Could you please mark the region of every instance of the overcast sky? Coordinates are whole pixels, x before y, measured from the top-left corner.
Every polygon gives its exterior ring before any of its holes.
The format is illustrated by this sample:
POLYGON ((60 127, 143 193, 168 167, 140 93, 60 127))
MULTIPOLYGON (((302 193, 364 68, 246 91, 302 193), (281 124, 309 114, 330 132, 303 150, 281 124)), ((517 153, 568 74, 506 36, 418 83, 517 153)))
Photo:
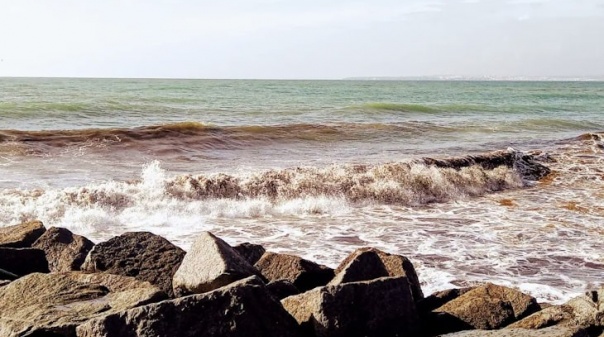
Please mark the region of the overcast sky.
POLYGON ((336 78, 364 76, 410 76, 433 75, 498 76, 572 76, 591 77, 604 75, 604 0, 458 0, 436 1, 412 0, 373 0, 369 1, 339 0, 215 0, 0 0, 0 76, 151 77, 206 78, 336 78))

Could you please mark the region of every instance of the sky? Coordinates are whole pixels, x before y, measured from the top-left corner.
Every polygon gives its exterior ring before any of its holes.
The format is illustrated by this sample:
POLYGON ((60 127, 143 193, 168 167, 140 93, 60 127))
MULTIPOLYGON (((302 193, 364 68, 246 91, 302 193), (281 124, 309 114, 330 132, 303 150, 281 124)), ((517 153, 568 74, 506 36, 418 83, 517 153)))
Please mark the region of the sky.
POLYGON ((303 0, 223 0, 219 1, 191 0, 0 0, 0 76, 69 77, 246 78, 293 79, 335 79, 353 77, 455 76, 532 77, 604 77, 604 0, 455 0, 439 1, 417 0, 303 0))

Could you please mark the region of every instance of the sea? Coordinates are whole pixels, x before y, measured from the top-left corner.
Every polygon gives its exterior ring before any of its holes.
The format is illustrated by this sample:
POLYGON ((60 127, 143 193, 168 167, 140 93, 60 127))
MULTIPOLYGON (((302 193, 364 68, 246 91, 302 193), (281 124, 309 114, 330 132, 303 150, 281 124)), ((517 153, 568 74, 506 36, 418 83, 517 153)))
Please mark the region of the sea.
POLYGON ((415 266, 425 293, 488 282, 515 287, 547 302, 559 303, 604 283, 604 82, 404 81, 338 80, 334 81, 0 78, 0 227, 37 219, 48 227, 60 226, 99 242, 129 231, 149 231, 165 237, 186 250, 200 231, 211 231, 232 245, 248 242, 264 245, 270 251, 294 254, 333 267, 356 248, 370 246, 408 257, 415 266), (552 171, 539 181, 524 179, 516 166, 445 168, 427 164, 422 158, 441 159, 482 155, 496 150, 533 155, 552 171))

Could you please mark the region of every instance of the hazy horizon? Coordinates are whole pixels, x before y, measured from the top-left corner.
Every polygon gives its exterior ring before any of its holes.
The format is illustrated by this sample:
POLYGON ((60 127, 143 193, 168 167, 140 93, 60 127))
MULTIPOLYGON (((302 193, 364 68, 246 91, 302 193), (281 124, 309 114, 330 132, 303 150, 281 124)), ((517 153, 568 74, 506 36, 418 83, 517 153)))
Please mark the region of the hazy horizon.
POLYGON ((329 2, 309 1, 302 3, 282 0, 176 1, 155 0, 146 2, 109 0, 102 3, 84 3, 71 0, 58 0, 51 3, 38 0, 9 1, 0 0, 3 10, 0 14, 0 28, 5 34, 0 35, 0 77, 167 78, 216 79, 319 79, 449 77, 506 79, 506 78, 604 79, 604 44, 599 43, 604 26, 604 0, 584 0, 573 2, 561 0, 465 0, 443 1, 411 0, 407 1, 379 0, 371 2, 334 0, 329 2))

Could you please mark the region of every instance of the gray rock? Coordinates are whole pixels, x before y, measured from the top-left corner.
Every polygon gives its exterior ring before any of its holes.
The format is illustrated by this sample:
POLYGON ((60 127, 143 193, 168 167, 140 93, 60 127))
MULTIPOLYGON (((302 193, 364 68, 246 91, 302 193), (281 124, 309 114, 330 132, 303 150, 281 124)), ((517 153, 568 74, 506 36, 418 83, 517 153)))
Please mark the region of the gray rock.
POLYGON ((264 277, 270 281, 285 280, 289 281, 302 292, 312 289, 319 286, 324 286, 333 278, 334 274, 333 269, 293 255, 273 253, 274 252, 267 252, 262 257, 254 266, 261 272, 264 277))
POLYGON ((39 238, 33 243, 32 247, 40 249, 44 251, 48 262, 50 271, 54 272, 75 271, 79 270, 87 255, 94 246, 93 242, 82 236, 73 234, 72 232, 64 228, 51 227, 39 238))
POLYGON ((405 276, 409 281, 414 298, 417 301, 424 297, 417 274, 411 262, 404 256, 394 254, 390 254, 374 248, 362 248, 356 250, 347 257, 335 270, 335 278, 329 283, 333 285, 350 282, 369 280, 381 277, 390 277, 405 276))
POLYGON ((203 232, 198 236, 185 256, 180 266, 174 275, 173 280, 173 288, 176 296, 181 296, 211 291, 241 279, 260 273, 238 254, 234 249, 221 239, 208 232, 203 232))
POLYGON ((48 263, 43 250, 31 248, 0 248, 0 269, 20 277, 29 274, 38 272, 43 273, 49 273, 48 263))
POLYGON ((77 327, 77 336, 82 337, 162 337, 185 336, 225 337, 247 337, 251 336, 276 337, 299 337, 297 323, 268 292, 260 279, 256 277, 251 277, 207 293, 192 295, 148 305, 94 319, 77 327))
POLYGON ((22 248, 26 248, 31 246, 46 230, 41 221, 32 221, 12 226, 0 227, 0 247, 22 248))
POLYGON ((172 284, 172 278, 179 266, 185 254, 184 250, 174 245, 164 238, 148 232, 129 232, 98 244, 90 251, 80 270, 92 272, 102 272, 133 277, 139 280, 149 282, 158 287, 169 295, 173 297, 172 284))
POLYGON ((38 273, 28 275, 0 288, 0 336, 6 337, 37 336, 63 336, 70 337, 75 336, 75 327, 89 319, 164 299, 166 295, 151 284, 126 277, 107 274, 92 274, 88 275, 75 272, 65 273, 42 274, 38 273))
POLYGON ((302 294, 288 297, 282 300, 283 306, 298 322, 303 328, 318 337, 364 337, 413 336, 419 333, 419 320, 407 277, 392 278, 388 277, 368 281, 345 283, 337 285, 329 285, 311 290, 302 294))
POLYGON ((233 247, 233 249, 251 265, 254 265, 262 256, 266 251, 264 247, 260 245, 256 244, 248 243, 246 242, 233 247))

